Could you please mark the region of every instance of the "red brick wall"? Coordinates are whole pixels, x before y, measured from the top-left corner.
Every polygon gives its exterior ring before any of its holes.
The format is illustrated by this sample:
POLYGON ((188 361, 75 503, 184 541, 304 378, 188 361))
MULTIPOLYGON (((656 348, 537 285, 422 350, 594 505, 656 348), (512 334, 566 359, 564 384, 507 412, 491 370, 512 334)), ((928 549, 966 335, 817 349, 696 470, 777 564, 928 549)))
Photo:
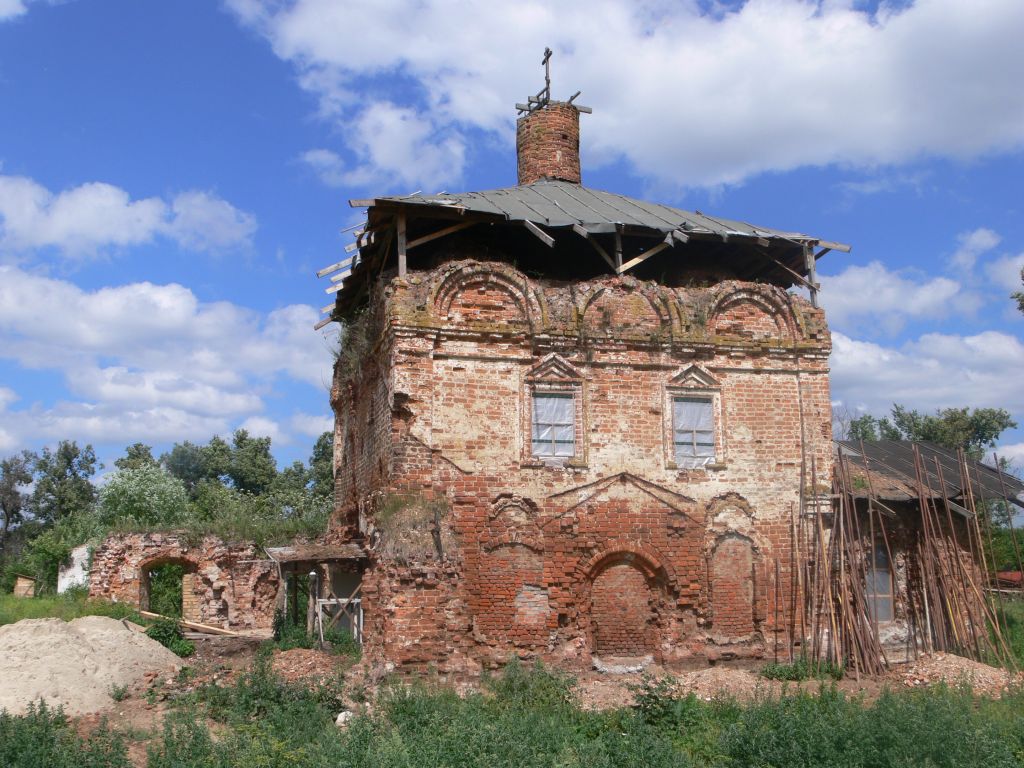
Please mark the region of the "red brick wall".
POLYGON ((710 588, 712 596, 711 625, 716 635, 722 639, 749 637, 754 631, 754 561, 751 543, 744 538, 727 536, 716 544, 712 560, 710 588))
POLYGON ((609 639, 610 647, 639 643, 664 664, 704 657, 762 655, 774 629, 774 563, 780 561, 779 629, 789 626, 791 514, 800 499, 801 460, 815 458, 819 485, 831 482, 831 418, 828 378, 829 335, 822 312, 774 287, 728 280, 708 288, 667 286, 611 276, 573 285, 529 279, 507 264, 454 261, 389 282, 371 362, 335 382, 335 408, 352 442, 338 444, 338 519, 347 520, 373 496, 408 493, 447 498, 454 546, 442 564, 446 578, 414 576, 429 565, 389 563, 373 553, 367 579, 374 585, 366 599, 368 657, 406 664, 497 665, 516 654, 584 664, 609 626, 591 606, 612 606, 602 575, 643 573, 649 618, 621 622, 633 641, 609 639), (577 453, 569 460, 538 460, 530 451, 530 392, 538 385, 575 391, 577 453), (671 442, 672 396, 681 392, 714 400, 716 460, 700 470, 676 467, 671 442), (741 561, 743 575, 727 576, 715 557, 741 561), (750 543, 744 552, 714 544, 738 538, 750 543), (371 390, 380 394, 371 408, 365 402, 371 390), (732 588, 733 602, 715 602, 732 588))
POLYGON ((640 656, 653 652, 654 648, 652 627, 653 617, 650 591, 643 573, 634 566, 627 564, 615 564, 602 571, 594 581, 591 591, 591 617, 593 637, 593 653, 600 656, 640 656))

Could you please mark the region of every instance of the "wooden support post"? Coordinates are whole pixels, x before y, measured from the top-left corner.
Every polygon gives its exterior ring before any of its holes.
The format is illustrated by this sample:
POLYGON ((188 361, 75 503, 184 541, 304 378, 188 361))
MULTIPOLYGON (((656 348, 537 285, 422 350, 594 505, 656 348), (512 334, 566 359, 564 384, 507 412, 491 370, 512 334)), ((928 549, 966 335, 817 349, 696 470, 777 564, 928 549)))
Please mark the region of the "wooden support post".
POLYGON ((810 298, 812 306, 816 308, 819 306, 818 301, 818 283, 816 277, 816 261, 814 257, 813 250, 811 246, 805 244, 804 249, 805 263, 808 275, 808 281, 810 284, 810 298))
POLYGON ((298 625, 298 593, 297 572, 293 569, 289 574, 291 597, 291 621, 292 625, 298 625))
POLYGON ((314 570, 309 573, 309 592, 307 604, 306 629, 308 635, 312 635, 315 624, 315 615, 317 608, 318 590, 317 586, 318 578, 317 572, 314 570))
POLYGON ((671 236, 664 241, 658 244, 649 249, 638 256, 617 267, 617 272, 621 274, 667 248, 671 247, 671 236))
POLYGON ((404 212, 397 213, 397 241, 398 263, 399 276, 404 277, 407 272, 407 265, 406 216, 404 212))
POLYGON ((615 266, 616 272, 620 274, 624 271, 622 259, 623 255, 622 237, 621 232, 617 226, 615 233, 615 266))

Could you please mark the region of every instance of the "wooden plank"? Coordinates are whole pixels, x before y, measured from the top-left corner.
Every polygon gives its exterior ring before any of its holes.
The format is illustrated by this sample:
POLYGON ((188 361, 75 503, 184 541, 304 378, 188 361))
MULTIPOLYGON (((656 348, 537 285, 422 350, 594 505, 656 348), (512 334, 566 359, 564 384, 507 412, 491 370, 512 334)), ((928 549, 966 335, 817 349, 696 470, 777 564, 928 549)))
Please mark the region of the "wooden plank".
POLYGON ((783 269, 795 278, 799 282, 810 290, 814 290, 815 286, 803 276, 785 264, 780 260, 772 256, 765 254, 772 262, 783 269))
POLYGON ((323 319, 318 322, 313 326, 313 330, 317 331, 329 324, 335 321, 333 317, 328 317, 323 319))
POLYGON ((671 247, 671 243, 666 241, 658 244, 618 267, 616 271, 620 274, 634 267, 667 248, 671 247))
POLYGON ((333 311, 336 305, 335 303, 331 303, 319 309, 321 314, 333 311))
POLYGON ((325 293, 330 294, 335 293, 341 290, 344 283, 338 282, 325 289, 325 293))
POLYGON ((178 618, 169 617, 153 612, 140 610, 139 612, 143 617, 155 619, 169 619, 175 621, 183 627, 204 633, 228 636, 243 636, 242 633, 235 632, 218 627, 207 625, 178 618))
POLYGON ((407 223, 404 211, 397 213, 397 244, 398 258, 399 276, 404 277, 407 272, 407 252, 406 231, 407 223))
POLYGON ((617 226, 615 233, 615 268, 617 273, 621 274, 623 270, 622 267, 622 260, 623 252, 621 228, 617 226))
POLYGON ((819 240, 818 245, 826 249, 839 251, 845 253, 851 252, 852 248, 850 245, 829 241, 819 240))
POLYGON ((546 245, 549 247, 553 247, 555 243, 555 239, 542 230, 532 222, 524 220, 522 223, 527 229, 529 231, 546 245))
POLYGON ((347 269, 333 276, 329 279, 332 283, 336 283, 344 280, 347 276, 351 274, 352 270, 351 269, 347 269))
POLYGON ((436 239, 453 233, 471 226, 475 224, 475 221, 468 221, 459 223, 420 237, 408 242, 406 246, 408 250, 436 239))
POLYGON ((826 254, 832 250, 829 248, 824 248, 813 255, 816 261, 826 254))
POLYGON ((370 207, 374 205, 376 201, 375 199, 351 199, 347 202, 349 202, 350 207, 356 208, 361 207, 370 207))
POLYGON ((317 278, 321 278, 342 268, 352 262, 355 257, 353 255, 326 267, 320 270, 315 273, 317 278))
POLYGON ((689 242, 690 237, 686 233, 679 229, 675 229, 670 233, 670 237, 678 244, 685 244, 689 242))
POLYGON ((608 264, 614 271, 616 267, 614 262, 607 252, 587 230, 578 224, 573 224, 573 230, 588 241, 597 252, 608 264))

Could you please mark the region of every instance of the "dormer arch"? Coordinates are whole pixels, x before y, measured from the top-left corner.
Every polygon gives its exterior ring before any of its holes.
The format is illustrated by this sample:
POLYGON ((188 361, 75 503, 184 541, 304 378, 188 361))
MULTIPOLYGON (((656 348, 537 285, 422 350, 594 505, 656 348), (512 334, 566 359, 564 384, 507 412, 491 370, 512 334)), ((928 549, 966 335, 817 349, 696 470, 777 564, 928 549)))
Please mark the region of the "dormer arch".
POLYGON ((733 338, 750 341, 774 340, 784 342, 792 342, 798 337, 798 325, 787 296, 777 289, 767 286, 747 284, 722 292, 712 301, 708 311, 708 334, 713 337, 733 338))
POLYGON ((490 326, 534 332, 542 322, 543 311, 537 297, 524 276, 514 269, 494 263, 463 262, 453 265, 443 273, 434 292, 433 301, 433 313, 442 321, 451 324, 473 326, 490 326))

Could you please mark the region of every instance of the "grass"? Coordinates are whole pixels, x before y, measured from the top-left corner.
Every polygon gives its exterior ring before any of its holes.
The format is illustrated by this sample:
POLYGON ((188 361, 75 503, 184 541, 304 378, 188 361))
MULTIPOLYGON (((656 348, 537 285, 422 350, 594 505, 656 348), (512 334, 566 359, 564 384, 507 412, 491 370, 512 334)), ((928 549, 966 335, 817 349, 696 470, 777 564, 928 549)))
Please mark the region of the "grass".
POLYGON ((816 663, 805 656, 800 656, 792 662, 770 663, 763 668, 761 673, 765 678, 783 681, 804 681, 813 679, 822 680, 828 679, 841 680, 844 674, 844 667, 829 661, 821 661, 816 663))
POLYGON ((62 595, 25 598, 7 594, 0 594, 0 625, 10 624, 24 619, 59 618, 68 621, 85 616, 98 615, 120 619, 125 618, 140 624, 148 623, 138 614, 136 609, 128 605, 97 600, 87 600, 81 590, 76 590, 62 595))
MULTIPOLYGON (((1024 694, 1016 693, 1001 700, 977 699, 965 690, 941 688, 886 693, 869 705, 822 683, 816 696, 803 693, 741 705, 731 701, 703 702, 692 696, 675 697, 652 682, 635 707, 605 712, 583 711, 575 699, 572 679, 554 671, 510 665, 504 673, 484 682, 482 691, 462 696, 428 681, 393 685, 379 693, 373 713, 359 715, 342 731, 332 725, 341 704, 339 680, 309 689, 285 682, 273 675, 266 650, 234 686, 207 685, 176 701, 161 734, 151 735, 148 768, 233 768, 237 766, 344 766, 372 768, 438 766, 474 768, 660 766, 723 768, 739 766, 835 766, 842 768, 914 766, 1003 768, 1024 762, 1024 694)), ((109 754, 109 763, 82 760, 74 765, 122 765, 117 738, 106 732, 85 741, 69 732, 60 715, 35 713, 23 718, 0 717, 0 766, 11 754, 39 755, 35 763, 16 756, 11 765, 70 765, 48 757, 73 745, 84 755, 109 754)))

